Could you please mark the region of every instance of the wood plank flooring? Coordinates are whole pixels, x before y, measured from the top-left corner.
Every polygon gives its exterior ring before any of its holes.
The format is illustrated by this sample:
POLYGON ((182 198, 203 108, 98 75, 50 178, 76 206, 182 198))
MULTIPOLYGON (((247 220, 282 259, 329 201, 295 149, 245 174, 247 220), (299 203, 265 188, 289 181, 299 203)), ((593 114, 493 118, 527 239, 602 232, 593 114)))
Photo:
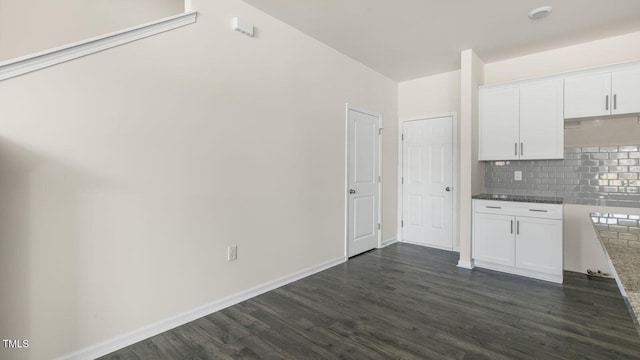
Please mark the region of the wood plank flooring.
POLYGON ((101 359, 440 359, 640 359, 640 339, 614 281, 600 279, 588 280, 585 275, 566 272, 564 286, 481 269, 470 271, 456 267, 458 254, 406 244, 395 244, 380 250, 375 250, 354 258, 345 263, 112 353, 101 359))

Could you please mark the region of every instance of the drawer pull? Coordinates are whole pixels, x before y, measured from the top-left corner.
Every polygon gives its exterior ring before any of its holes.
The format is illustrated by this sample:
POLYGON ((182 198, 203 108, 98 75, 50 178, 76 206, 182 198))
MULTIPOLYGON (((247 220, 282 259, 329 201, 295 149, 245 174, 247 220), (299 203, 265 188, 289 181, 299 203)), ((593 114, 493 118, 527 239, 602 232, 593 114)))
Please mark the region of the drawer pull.
POLYGON ((497 209, 501 209, 501 207, 495 206, 485 206, 486 208, 497 209))
POLYGON ((538 212, 548 212, 548 210, 536 209, 529 209, 529 211, 538 212))

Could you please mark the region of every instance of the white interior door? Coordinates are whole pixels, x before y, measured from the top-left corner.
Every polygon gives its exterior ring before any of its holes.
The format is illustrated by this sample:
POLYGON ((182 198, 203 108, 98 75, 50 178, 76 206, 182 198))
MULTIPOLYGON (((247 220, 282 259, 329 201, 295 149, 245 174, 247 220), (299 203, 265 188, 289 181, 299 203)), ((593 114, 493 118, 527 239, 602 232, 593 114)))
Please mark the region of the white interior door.
POLYGON ((379 137, 380 117, 349 109, 348 114, 348 175, 347 183, 348 187, 347 232, 347 253, 349 257, 359 254, 377 247, 379 239, 379 150, 380 142, 379 137))
POLYGON ((451 116, 437 118, 403 122, 403 167, 402 191, 403 201, 402 240, 408 242, 446 249, 453 249, 453 120, 451 116))

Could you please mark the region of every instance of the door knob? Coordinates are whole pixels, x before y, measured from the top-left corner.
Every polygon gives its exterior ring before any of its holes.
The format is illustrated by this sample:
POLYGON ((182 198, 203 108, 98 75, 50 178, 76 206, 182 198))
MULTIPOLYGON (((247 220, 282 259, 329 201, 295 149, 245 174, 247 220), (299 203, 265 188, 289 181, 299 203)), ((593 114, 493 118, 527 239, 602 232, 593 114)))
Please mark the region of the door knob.
POLYGON ((355 194, 356 192, 356 190, 354 189, 350 189, 349 192, 349 194, 355 194))
POLYGON ((449 191, 450 193, 451 189, 450 187, 446 187, 445 189, 448 193, 449 191))

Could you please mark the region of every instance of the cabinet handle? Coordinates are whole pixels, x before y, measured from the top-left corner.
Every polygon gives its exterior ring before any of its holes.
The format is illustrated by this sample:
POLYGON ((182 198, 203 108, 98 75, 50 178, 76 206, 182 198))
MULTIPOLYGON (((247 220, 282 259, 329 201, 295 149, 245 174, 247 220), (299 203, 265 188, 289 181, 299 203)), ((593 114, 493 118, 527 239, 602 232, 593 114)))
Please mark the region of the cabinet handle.
POLYGON ((516 157, 518 154, 518 146, 517 142, 513 144, 515 145, 515 150, 514 153, 516 157))
POLYGON ((617 108, 617 94, 614 94, 613 97, 613 109, 616 110, 617 108))
POLYGON ((529 209, 529 211, 538 212, 548 212, 548 210, 536 209, 529 209))
POLYGON ((520 145, 520 156, 523 156, 524 155, 523 146, 523 142, 521 142, 520 145))
POLYGON ((493 206, 485 206, 486 208, 497 209, 501 209, 501 207, 493 206))
POLYGON ((516 234, 519 235, 519 221, 520 220, 516 221, 516 234))
POLYGON ((609 95, 606 95, 605 98, 605 110, 609 110, 609 95))
POLYGON ((513 220, 511 220, 511 228, 510 233, 513 234, 513 220))

